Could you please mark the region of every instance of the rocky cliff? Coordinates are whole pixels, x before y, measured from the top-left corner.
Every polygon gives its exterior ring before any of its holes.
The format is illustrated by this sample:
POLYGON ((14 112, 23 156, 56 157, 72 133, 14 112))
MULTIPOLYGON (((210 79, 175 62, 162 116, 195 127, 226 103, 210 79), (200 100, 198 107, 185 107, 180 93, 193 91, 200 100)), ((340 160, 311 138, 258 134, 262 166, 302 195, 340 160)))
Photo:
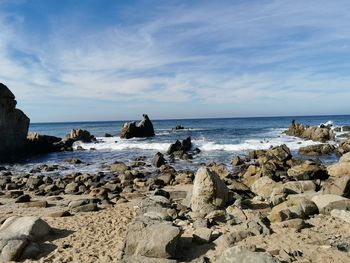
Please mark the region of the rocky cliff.
POLYGON ((14 95, 4 84, 0 83, 0 162, 5 162, 14 160, 22 155, 23 153, 26 141, 30 120, 22 111, 16 108, 17 103, 14 95))

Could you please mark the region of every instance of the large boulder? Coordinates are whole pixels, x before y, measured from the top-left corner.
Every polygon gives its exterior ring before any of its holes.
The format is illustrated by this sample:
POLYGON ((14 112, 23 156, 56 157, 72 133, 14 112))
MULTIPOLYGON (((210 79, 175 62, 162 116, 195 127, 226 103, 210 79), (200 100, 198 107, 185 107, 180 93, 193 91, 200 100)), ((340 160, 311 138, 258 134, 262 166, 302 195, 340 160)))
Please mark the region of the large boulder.
POLYGON ((229 199, 229 190, 223 181, 213 172, 209 168, 205 167, 200 167, 195 176, 193 187, 190 198, 190 205, 193 211, 202 214, 207 214, 213 211, 218 209, 223 208, 229 199))
POLYGON ((234 246, 227 249, 222 253, 217 262, 220 263, 274 263, 279 263, 280 261, 272 256, 266 253, 258 252, 253 252, 243 247, 238 246, 234 246))
POLYGON ((293 122, 285 132, 286 135, 297 137, 304 139, 316 141, 323 142, 323 143, 335 139, 335 134, 331 128, 331 127, 327 126, 317 127, 309 127, 302 124, 297 123, 293 122))
POLYGON ((121 130, 120 137, 128 139, 136 137, 151 137, 155 136, 155 134, 152 122, 146 114, 143 114, 143 120, 138 123, 134 122, 124 123, 121 130))
POLYGON ((274 189, 275 188, 281 185, 282 185, 282 183, 278 183, 266 176, 264 176, 255 181, 251 186, 251 191, 267 200, 271 195, 274 189))
POLYGON ((0 228, 0 262, 4 262, 15 261, 35 256, 40 252, 39 246, 35 242, 43 239, 52 233, 52 229, 46 222, 41 219, 36 217, 29 217, 31 216, 20 217, 14 216, 9 218, 4 222, 0 228))
POLYGON ((25 152, 24 151, 30 120, 22 111, 16 108, 17 103, 14 95, 4 84, 0 83, 0 162, 13 161, 23 156, 25 152))

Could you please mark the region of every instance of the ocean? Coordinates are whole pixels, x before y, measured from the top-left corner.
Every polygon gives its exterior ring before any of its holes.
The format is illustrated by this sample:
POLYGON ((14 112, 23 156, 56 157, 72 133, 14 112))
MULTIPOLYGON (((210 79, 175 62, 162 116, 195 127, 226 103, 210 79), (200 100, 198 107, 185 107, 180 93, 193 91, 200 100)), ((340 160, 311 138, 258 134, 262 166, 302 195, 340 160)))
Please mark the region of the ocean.
MULTIPOLYGON (((170 144, 178 140, 191 136, 194 147, 198 147, 201 151, 192 161, 180 161, 173 164, 177 169, 193 169, 201 164, 213 161, 227 164, 229 166, 233 156, 247 154, 250 150, 259 149, 267 149, 272 146, 286 144, 296 157, 298 148, 317 143, 284 135, 283 131, 288 127, 292 120, 310 125, 318 125, 322 123, 331 123, 336 127, 350 124, 350 115, 345 116, 265 117, 253 118, 234 118, 200 119, 156 120, 152 120, 155 130, 156 136, 152 138, 120 139, 118 135, 121 127, 125 121, 89 122, 49 123, 31 123, 30 132, 63 137, 73 128, 85 129, 97 137, 99 143, 76 143, 75 148, 79 145, 90 150, 84 151, 62 152, 38 156, 28 159, 26 163, 17 166, 23 169, 30 169, 33 165, 42 164, 59 164, 65 167, 66 172, 78 171, 89 172, 103 171, 104 167, 116 161, 131 162, 137 157, 144 156, 150 162, 154 154, 159 151, 165 154, 170 144), (82 166, 69 165, 64 161, 75 156, 86 164, 82 166), (186 129, 178 131, 171 131, 177 125, 183 125, 186 129), (113 134, 111 138, 104 137, 105 133, 113 134)), ((333 162, 338 158, 334 155, 320 158, 327 163, 333 162)))

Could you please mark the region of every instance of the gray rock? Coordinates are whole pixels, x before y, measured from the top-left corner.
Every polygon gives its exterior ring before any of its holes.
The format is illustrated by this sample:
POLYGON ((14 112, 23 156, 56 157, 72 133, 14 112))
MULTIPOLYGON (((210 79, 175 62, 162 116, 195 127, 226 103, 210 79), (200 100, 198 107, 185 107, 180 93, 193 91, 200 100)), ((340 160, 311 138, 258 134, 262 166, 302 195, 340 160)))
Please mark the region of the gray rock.
POLYGON ((245 248, 237 246, 235 246, 225 250, 219 258, 217 262, 220 263, 273 263, 279 263, 280 261, 276 258, 275 258, 268 254, 259 252, 252 252, 250 251, 245 248))
POLYGON ((8 238, 13 237, 17 237, 22 235, 28 237, 29 240, 34 241, 40 240, 53 232, 51 228, 47 223, 41 219, 36 217, 27 216, 23 217, 14 216, 9 218, 1 225, 0 230, 0 237, 6 236, 8 238))
POLYGON ((176 256, 176 251, 180 234, 181 233, 180 228, 173 226, 169 223, 164 222, 152 223, 148 224, 143 221, 139 220, 134 220, 129 226, 125 240, 125 254, 129 256, 143 256, 157 258, 172 258, 176 256))

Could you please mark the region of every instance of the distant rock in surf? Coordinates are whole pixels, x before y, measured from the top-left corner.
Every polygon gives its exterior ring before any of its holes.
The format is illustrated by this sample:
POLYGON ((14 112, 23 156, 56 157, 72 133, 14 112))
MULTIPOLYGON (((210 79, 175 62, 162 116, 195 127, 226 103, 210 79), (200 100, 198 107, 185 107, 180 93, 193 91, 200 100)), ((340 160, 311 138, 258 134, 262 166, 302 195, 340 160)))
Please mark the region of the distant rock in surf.
POLYGON ((93 134, 92 136, 89 131, 80 129, 72 129, 69 134, 68 134, 64 140, 64 144, 67 146, 71 147, 72 146, 74 142, 79 141, 86 142, 84 143, 89 143, 95 141, 96 141, 96 139, 93 134))
POLYGON ((155 136, 155 134, 152 122, 146 114, 143 114, 143 120, 138 123, 134 122, 124 123, 121 130, 120 137, 128 139, 136 137, 140 138, 145 137, 151 137, 155 136))
POLYGON ((308 140, 318 141, 323 143, 327 141, 333 140, 335 139, 335 135, 333 131, 329 125, 328 126, 322 125, 322 127, 310 127, 300 123, 296 123, 293 121, 291 125, 289 127, 285 132, 286 135, 297 137, 308 140))
POLYGON ((4 84, 0 83, 0 162, 12 161, 22 156, 26 141, 30 120, 22 111, 16 108, 17 103, 14 95, 4 84))

